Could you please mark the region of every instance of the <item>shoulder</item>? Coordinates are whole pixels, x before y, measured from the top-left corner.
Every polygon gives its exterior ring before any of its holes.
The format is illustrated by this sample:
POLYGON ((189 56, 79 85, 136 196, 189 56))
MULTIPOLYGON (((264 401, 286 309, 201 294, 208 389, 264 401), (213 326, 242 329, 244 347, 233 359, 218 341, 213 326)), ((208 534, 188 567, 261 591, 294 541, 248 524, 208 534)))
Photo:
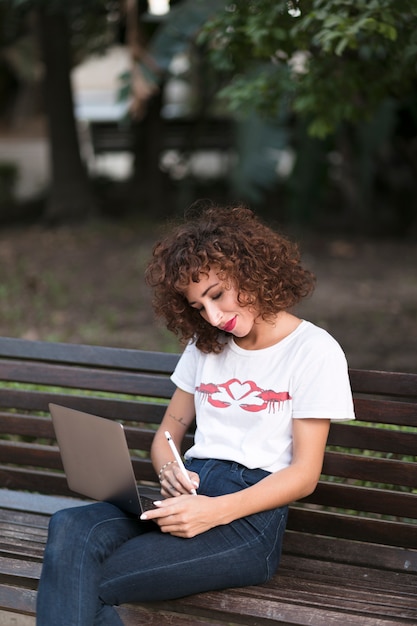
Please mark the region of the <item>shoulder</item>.
POLYGON ((300 345, 304 345, 306 348, 310 347, 315 348, 341 350, 341 347, 337 340, 326 330, 308 321, 303 320, 302 324, 300 326, 300 331, 298 334, 297 339, 300 345))
POLYGON ((292 352, 295 362, 301 371, 305 371, 309 367, 324 367, 331 370, 334 366, 335 370, 345 369, 347 365, 345 353, 336 339, 328 332, 324 329, 315 325, 311 322, 303 321, 300 327, 300 331, 297 335, 295 342, 292 347, 292 352))

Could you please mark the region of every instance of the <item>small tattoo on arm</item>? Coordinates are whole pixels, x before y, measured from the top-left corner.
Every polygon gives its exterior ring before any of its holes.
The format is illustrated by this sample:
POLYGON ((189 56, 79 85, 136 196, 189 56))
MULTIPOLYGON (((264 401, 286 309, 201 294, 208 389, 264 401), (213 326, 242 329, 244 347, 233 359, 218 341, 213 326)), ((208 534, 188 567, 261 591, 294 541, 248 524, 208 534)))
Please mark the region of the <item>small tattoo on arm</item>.
POLYGON ((169 413, 168 416, 185 427, 188 428, 188 425, 185 420, 181 417, 179 417, 171 413, 169 413))

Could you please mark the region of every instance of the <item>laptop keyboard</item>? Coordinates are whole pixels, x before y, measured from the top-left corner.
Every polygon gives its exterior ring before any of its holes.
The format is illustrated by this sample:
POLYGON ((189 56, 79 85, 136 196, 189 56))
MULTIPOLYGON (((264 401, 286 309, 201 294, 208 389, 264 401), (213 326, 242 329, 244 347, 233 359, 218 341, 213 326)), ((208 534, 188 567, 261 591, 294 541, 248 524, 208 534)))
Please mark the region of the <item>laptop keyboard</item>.
POLYGON ((140 496, 140 499, 143 512, 156 508, 154 504, 154 499, 149 498, 145 496, 140 496))

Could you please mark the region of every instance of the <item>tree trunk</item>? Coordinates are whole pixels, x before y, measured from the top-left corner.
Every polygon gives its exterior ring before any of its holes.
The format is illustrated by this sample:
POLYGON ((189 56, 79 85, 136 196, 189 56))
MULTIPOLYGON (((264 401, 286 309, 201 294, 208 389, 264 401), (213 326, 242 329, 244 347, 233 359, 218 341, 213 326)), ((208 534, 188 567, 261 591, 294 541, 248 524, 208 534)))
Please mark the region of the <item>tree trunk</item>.
POLYGON ((50 193, 46 209, 46 219, 51 222, 85 219, 95 213, 96 205, 85 168, 81 159, 75 120, 70 75, 71 68, 70 53, 70 40, 68 22, 64 11, 49 11, 46 7, 38 10, 41 49, 45 68, 45 107, 48 120, 51 169, 51 180, 50 193))
POLYGON ((129 187, 129 198, 130 206, 139 206, 146 207, 146 211, 150 211, 157 218, 166 217, 173 212, 172 198, 166 196, 169 185, 168 175, 160 170, 159 161, 162 150, 163 136, 163 121, 161 117, 161 92, 148 99, 146 114, 143 119, 133 125, 133 145, 134 165, 129 187))

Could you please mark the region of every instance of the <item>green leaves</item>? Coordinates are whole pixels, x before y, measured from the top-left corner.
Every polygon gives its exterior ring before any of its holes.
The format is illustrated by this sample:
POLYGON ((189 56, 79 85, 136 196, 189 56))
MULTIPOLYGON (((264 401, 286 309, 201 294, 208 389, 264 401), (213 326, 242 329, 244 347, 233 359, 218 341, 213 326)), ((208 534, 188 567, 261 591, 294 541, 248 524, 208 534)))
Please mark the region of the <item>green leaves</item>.
POLYGON ((401 97, 410 92, 417 75, 417 4, 411 0, 405 0, 400 3, 392 0, 308 0, 293 3, 269 0, 238 2, 220 11, 205 26, 199 38, 209 47, 212 63, 230 78, 229 86, 221 93, 227 97, 234 110, 252 105, 259 110, 275 112, 284 95, 290 99, 293 110, 309 120, 309 132, 314 136, 323 137, 333 132, 341 122, 369 118, 385 97, 401 97), (294 70, 294 57, 303 54, 306 61, 303 71, 294 70), (267 64, 271 67, 269 74, 264 72, 267 64))

